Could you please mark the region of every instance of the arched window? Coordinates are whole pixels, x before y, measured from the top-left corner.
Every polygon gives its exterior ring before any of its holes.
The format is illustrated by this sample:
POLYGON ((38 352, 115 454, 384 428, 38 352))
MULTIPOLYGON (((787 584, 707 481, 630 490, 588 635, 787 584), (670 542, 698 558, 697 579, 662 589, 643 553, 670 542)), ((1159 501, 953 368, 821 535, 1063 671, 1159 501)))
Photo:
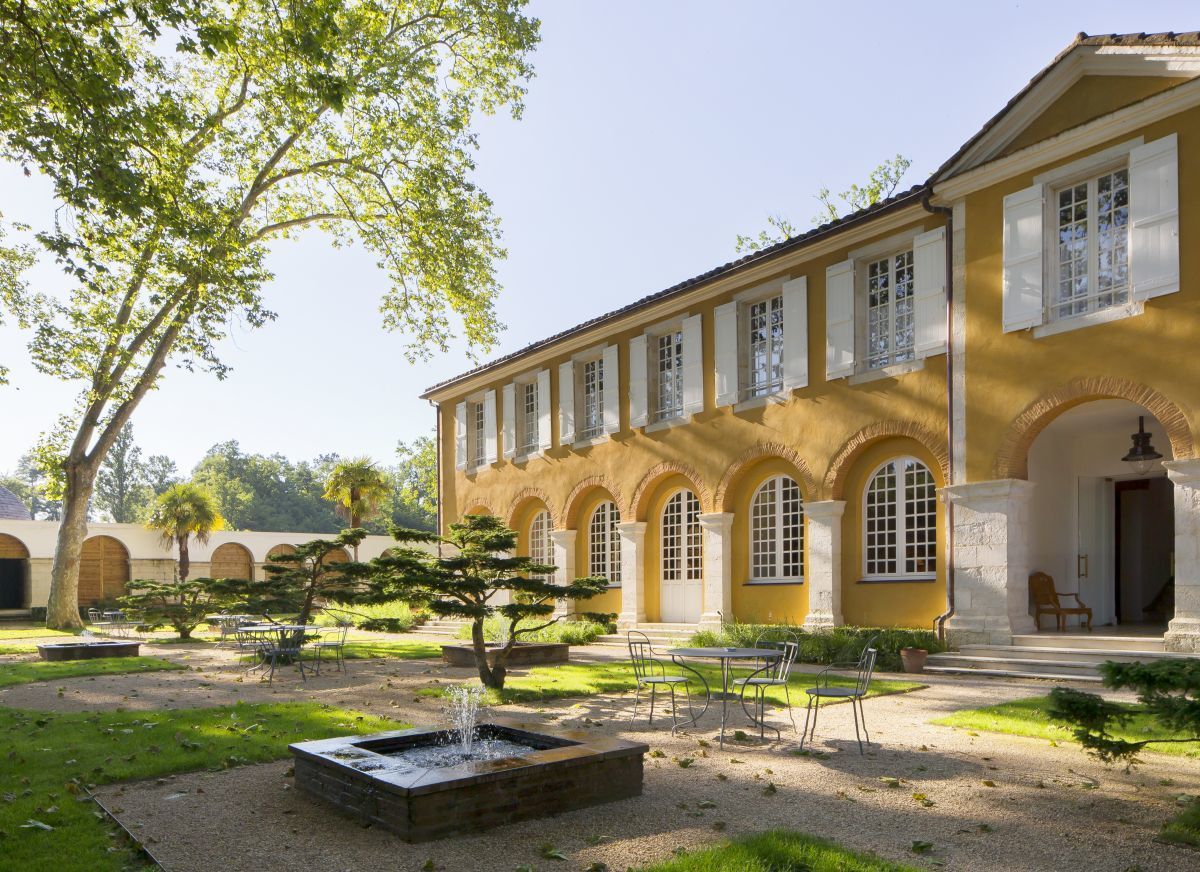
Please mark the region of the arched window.
POLYGON ((799 487, 793 479, 787 476, 775 476, 763 482, 753 496, 750 513, 750 579, 757 581, 796 581, 803 579, 803 503, 799 487))
POLYGON ((864 572, 867 577, 887 578, 906 577, 929 578, 936 573, 936 486, 932 474, 924 464, 912 457, 901 457, 884 463, 869 479, 864 498, 864 572))
MULTIPOLYGON (((550 515, 548 511, 543 510, 536 513, 533 518, 530 525, 528 546, 528 555, 534 563, 549 565, 553 563, 553 542, 550 534, 552 528, 550 515)), ((539 578, 550 578, 546 575, 538 575, 539 578)))
POLYGON ((600 503, 592 513, 588 529, 589 576, 607 578, 611 585, 621 584, 620 538, 617 526, 620 522, 620 514, 613 501, 607 500, 600 503))
POLYGON ((701 532, 699 520, 700 506, 698 499, 690 490, 680 490, 667 501, 663 511, 661 532, 662 536, 662 581, 667 582, 701 581, 703 575, 703 556, 701 532))

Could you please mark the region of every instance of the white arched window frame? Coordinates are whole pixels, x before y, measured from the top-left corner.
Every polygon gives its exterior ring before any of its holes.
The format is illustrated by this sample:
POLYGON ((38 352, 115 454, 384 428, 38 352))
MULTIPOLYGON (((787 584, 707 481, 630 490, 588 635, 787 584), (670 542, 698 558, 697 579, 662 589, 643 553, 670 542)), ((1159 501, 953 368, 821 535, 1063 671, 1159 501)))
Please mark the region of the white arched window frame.
POLYGON ((803 501, 799 485, 790 476, 780 475, 766 479, 755 492, 750 503, 750 557, 749 577, 752 582, 801 582, 804 576, 804 524, 803 501))
POLYGON ((703 579, 703 554, 701 530, 699 521, 700 503, 691 490, 681 489, 668 499, 663 510, 661 522, 662 581, 698 581, 703 579))
POLYGON ((619 586, 621 582, 620 539, 618 527, 620 520, 620 514, 613 500, 604 500, 593 510, 588 527, 589 576, 607 578, 611 586, 619 586))
POLYGON ((936 481, 926 464, 912 457, 897 457, 879 466, 869 478, 863 497, 863 572, 866 579, 904 579, 927 580, 936 577, 936 530, 937 510, 936 481))
MULTIPOLYGON (((534 563, 549 565, 553 563, 553 541, 551 537, 552 524, 549 511, 541 510, 536 513, 531 520, 529 529, 528 554, 534 563)), ((537 574, 535 578, 549 578, 552 576, 537 574)))

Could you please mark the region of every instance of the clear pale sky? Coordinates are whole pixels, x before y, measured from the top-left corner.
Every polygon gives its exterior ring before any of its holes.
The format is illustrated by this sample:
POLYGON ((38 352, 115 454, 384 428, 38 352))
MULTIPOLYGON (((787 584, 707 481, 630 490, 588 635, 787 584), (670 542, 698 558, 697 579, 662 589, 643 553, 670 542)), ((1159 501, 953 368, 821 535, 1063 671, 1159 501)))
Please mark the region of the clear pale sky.
MULTIPOLYGON (((500 266, 500 318, 506 325, 497 356, 733 259, 735 235, 759 230, 769 213, 782 213, 804 228, 817 210, 813 195, 823 185, 840 191, 898 152, 914 160, 904 185, 922 181, 1082 30, 1091 33, 1185 30, 1200 28, 1200 11, 1194 2, 907 2, 633 2, 629 0, 541 0, 530 7, 543 23, 524 119, 483 119, 477 175, 502 220, 509 257, 500 266)), ((135 436, 147 452, 170 454, 185 472, 216 442, 236 438, 245 450, 308 458, 324 452, 370 455, 390 463, 396 439, 412 439, 433 429, 433 409, 416 397, 424 388, 473 366, 461 348, 413 367, 401 356, 402 338, 382 331, 376 307, 385 279, 362 250, 336 250, 317 232, 276 246, 271 263, 276 275, 264 295, 279 319, 257 332, 234 324, 221 352, 234 370, 226 381, 174 369, 134 415, 135 436)), ((70 403, 77 388, 39 376, 26 364, 25 337, 11 327, 0 327, 0 360, 13 369, 12 385, 0 388, 0 470, 8 469, 70 403)), ((0 211, 9 219, 46 227, 55 208, 44 183, 0 163, 0 211)), ((34 272, 35 286, 52 287, 63 280, 52 265, 34 272)))

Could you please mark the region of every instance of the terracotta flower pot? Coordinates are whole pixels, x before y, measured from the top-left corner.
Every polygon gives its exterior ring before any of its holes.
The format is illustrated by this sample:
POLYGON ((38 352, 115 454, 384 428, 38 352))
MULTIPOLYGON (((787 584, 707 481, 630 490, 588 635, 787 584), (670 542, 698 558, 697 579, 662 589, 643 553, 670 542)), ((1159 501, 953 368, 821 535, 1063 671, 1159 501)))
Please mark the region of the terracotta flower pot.
POLYGON ((922 673, 928 656, 928 651, 924 649, 910 647, 901 649, 900 653, 904 670, 907 673, 922 673))

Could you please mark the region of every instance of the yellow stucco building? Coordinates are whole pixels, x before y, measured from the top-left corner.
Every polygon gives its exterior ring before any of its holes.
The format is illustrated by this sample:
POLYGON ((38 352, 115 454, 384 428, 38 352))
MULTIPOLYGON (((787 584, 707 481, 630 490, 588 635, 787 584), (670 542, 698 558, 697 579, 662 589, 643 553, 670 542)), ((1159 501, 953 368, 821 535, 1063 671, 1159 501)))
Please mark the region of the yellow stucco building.
POLYGON ((424 395, 438 405, 442 525, 474 511, 498 514, 519 531, 521 550, 556 564, 563 575, 605 574, 612 589, 587 609, 616 612, 623 627, 654 623, 714 625, 729 620, 929 627, 939 620, 956 639, 1004 643, 1035 628, 1027 577, 1040 570, 1089 603, 1097 624, 1163 626, 1168 648, 1200 651, 1200 463, 1195 452, 1200 396, 1200 250, 1180 236, 1200 223, 1200 42, 1195 33, 1078 38, 926 182, 865 210, 700 275, 432 388, 424 395), (1159 459, 1125 460, 1140 418, 1159 459))

